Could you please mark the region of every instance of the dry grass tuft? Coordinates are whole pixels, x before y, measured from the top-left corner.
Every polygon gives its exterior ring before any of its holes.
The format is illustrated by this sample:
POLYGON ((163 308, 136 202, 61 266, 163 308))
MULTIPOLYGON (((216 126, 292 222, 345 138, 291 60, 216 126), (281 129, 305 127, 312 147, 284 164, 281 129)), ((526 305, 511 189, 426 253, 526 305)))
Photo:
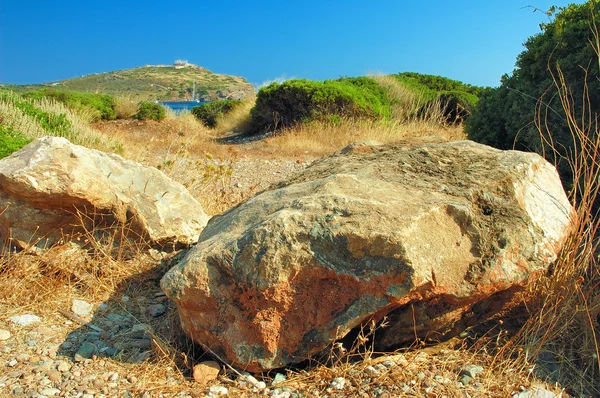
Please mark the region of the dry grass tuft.
POLYGON ((139 104, 131 98, 127 97, 120 96, 115 98, 115 111, 117 118, 122 119, 129 119, 134 117, 138 113, 139 109, 139 104))
POLYGON ((214 132, 219 136, 230 132, 241 133, 245 133, 249 132, 251 125, 251 120, 250 111, 254 106, 257 98, 253 96, 245 99, 229 113, 219 120, 214 132))

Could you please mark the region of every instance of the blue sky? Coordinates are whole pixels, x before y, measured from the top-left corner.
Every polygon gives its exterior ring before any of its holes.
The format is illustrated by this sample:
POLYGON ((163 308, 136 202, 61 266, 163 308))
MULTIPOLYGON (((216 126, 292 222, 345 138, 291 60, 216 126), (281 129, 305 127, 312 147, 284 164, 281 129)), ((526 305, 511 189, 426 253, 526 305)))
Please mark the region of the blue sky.
POLYGON ((185 59, 216 72, 241 76, 256 84, 279 78, 325 79, 376 73, 418 72, 445 76, 472 84, 497 86, 502 73, 510 73, 527 37, 539 32, 539 24, 548 20, 544 14, 525 7, 531 5, 544 10, 552 5, 563 6, 572 2, 537 0, 482 0, 450 1, 352 0, 342 1, 320 0, 285 1, 205 0, 169 2, 163 1, 87 1, 83 0, 31 1, 2 0, 0 4, 0 83, 25 84, 60 80, 88 74, 129 68, 150 64, 168 64, 177 59, 185 59))

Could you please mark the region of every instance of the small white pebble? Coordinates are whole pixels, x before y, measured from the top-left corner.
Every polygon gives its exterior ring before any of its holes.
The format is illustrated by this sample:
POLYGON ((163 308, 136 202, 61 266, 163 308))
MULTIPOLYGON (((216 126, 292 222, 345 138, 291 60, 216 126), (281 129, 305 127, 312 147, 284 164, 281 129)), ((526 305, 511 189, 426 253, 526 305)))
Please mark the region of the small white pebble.
POLYGON ((209 389, 209 393, 216 396, 226 395, 228 394, 228 390, 226 387, 220 386, 211 386, 209 389))

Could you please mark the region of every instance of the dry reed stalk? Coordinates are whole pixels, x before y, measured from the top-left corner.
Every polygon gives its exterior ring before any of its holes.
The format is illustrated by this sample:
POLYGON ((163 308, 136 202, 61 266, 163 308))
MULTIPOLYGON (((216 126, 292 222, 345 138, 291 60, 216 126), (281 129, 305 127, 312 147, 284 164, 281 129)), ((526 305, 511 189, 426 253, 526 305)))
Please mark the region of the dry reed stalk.
MULTIPOLYGON (((583 109, 578 113, 574 106, 574 101, 560 66, 553 77, 573 142, 572 151, 565 153, 557 148, 552 136, 552 127, 547 122, 547 105, 539 100, 536 122, 542 140, 558 158, 568 161, 571 167, 573 178, 573 188, 569 196, 575 209, 571 233, 556 262, 545 277, 539 279, 532 289, 533 300, 528 304, 530 318, 519 332, 499 351, 502 358, 515 358, 514 366, 544 367, 543 363, 536 359, 540 356, 556 358, 556 373, 551 376, 570 387, 579 394, 600 394, 600 343, 598 339, 600 316, 600 269, 598 264, 600 220, 597 208, 600 198, 598 194, 600 189, 600 129, 598 115, 593 112, 586 86, 582 98, 583 109)), ((600 54, 600 44, 596 27, 593 26, 596 39, 594 44, 597 54, 600 54)))

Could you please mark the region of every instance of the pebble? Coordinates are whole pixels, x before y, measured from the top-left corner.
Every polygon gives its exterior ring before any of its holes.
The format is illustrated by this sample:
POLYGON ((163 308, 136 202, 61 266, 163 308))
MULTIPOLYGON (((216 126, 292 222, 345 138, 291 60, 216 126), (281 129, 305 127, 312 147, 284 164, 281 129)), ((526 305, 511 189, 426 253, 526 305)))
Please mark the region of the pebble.
POLYGON ((86 301, 77 299, 73 299, 72 305, 71 308, 72 312, 81 317, 86 317, 92 312, 93 308, 93 304, 89 303, 86 301))
POLYGON ((376 377, 379 375, 379 371, 374 367, 372 366, 368 366, 368 367, 364 369, 364 373, 369 377, 376 377))
POLYGON ((550 391, 545 389, 537 389, 535 390, 526 390, 516 394, 511 397, 515 398, 557 398, 557 395, 550 391))
POLYGON ((460 367, 459 370, 459 374, 460 376, 464 375, 468 376, 473 379, 474 378, 480 373, 484 371, 483 367, 477 365, 473 365, 469 364, 470 365, 465 365, 460 367))
POLYGON ((220 366, 217 362, 213 361, 205 361, 194 366, 193 371, 193 377, 196 382, 201 386, 205 386, 218 377, 220 370, 220 366))
POLYGON ((54 381, 54 382, 59 380, 61 377, 61 372, 57 370, 52 369, 52 370, 47 371, 46 376, 47 376, 49 380, 54 381))
POLYGON ((0 329, 0 341, 4 341, 10 339, 11 335, 10 331, 4 329, 0 329))
POLYGON ((464 386, 466 386, 472 382, 473 378, 466 374, 463 374, 460 378, 459 382, 464 386))
POLYGON ((280 373, 276 373, 276 374, 271 383, 272 386, 276 386, 276 385, 286 381, 286 376, 280 373))
POLYGON ((151 316, 155 318, 160 316, 164 314, 166 311, 166 306, 163 304, 153 304, 149 306, 148 311, 151 316))
POLYGON ((22 315, 14 316, 10 318, 9 317, 10 321, 19 326, 28 326, 35 323, 41 322, 41 318, 36 315, 32 314, 24 314, 22 315))
POLYGON ((226 387, 220 386, 211 386, 209 389, 209 394, 215 396, 223 396, 227 395, 229 391, 226 387))
POLYGON ((339 390, 343 390, 346 383, 346 379, 342 377, 336 377, 338 378, 334 378, 330 385, 330 389, 331 388, 339 390))
POLYGON ((15 359, 13 359, 9 361, 8 364, 9 367, 13 367, 17 365, 18 363, 19 362, 15 359))
POLYGON ((96 353, 97 349, 97 347, 93 344, 89 342, 84 342, 77 352, 74 357, 75 362, 81 362, 85 360, 86 359, 91 359, 94 354, 96 353))
POLYGON ((40 391, 41 394, 49 397, 51 396, 55 396, 61 393, 61 390, 60 390, 56 388, 46 388, 40 391))

